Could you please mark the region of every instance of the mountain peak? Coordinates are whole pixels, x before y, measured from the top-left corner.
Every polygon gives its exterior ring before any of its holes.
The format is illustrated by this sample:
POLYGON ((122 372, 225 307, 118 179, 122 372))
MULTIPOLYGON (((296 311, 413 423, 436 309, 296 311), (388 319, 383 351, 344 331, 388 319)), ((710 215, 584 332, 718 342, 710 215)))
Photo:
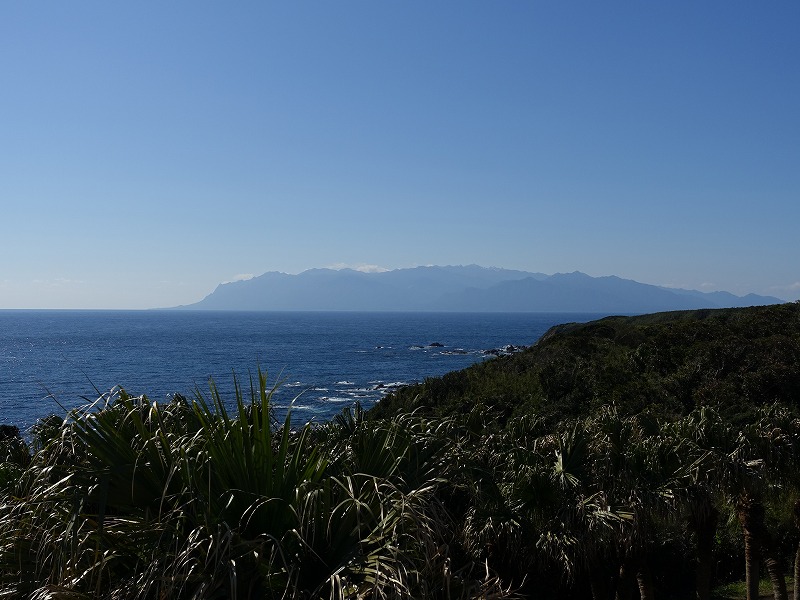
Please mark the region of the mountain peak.
POLYGON ((641 283, 615 276, 593 277, 579 271, 549 275, 491 267, 472 265, 427 266, 376 272, 365 272, 348 268, 339 270, 326 268, 310 269, 296 275, 272 272, 233 284, 222 284, 200 302, 179 308, 203 310, 352 311, 569 312, 627 314, 701 308, 717 308, 781 303, 779 299, 751 294, 741 298, 725 292, 704 293, 692 290, 674 290, 641 283))

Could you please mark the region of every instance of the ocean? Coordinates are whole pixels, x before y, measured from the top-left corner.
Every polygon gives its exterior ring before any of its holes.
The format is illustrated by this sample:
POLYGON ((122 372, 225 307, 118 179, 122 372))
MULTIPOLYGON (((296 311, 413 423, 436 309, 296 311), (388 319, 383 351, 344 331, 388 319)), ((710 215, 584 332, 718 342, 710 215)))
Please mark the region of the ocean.
POLYGON ((146 394, 151 399, 166 401, 173 393, 209 392, 209 379, 214 379, 225 399, 232 402, 235 376, 246 389, 259 367, 267 372, 270 384, 279 384, 274 403, 280 416, 291 405, 293 419, 324 421, 356 401, 368 408, 393 388, 444 374, 490 358, 484 351, 503 347, 532 345, 553 325, 566 322, 584 322, 604 315, 576 313, 338 313, 159 311, 84 311, 0 310, 0 424, 13 424, 25 431, 40 418, 86 404, 119 385, 132 395, 146 394))

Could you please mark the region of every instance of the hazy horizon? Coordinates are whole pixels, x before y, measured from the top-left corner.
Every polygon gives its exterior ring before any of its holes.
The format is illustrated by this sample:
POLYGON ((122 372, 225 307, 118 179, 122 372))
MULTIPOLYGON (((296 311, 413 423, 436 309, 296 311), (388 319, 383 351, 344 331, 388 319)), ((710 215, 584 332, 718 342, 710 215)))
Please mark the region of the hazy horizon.
POLYGON ((788 301, 800 298, 800 168, 800 80, 795 72, 800 53, 800 3, 695 3, 685 0, 657 6, 643 4, 426 2, 394 4, 348 1, 327 5, 244 2, 231 6, 188 2, 109 4, 92 0, 80 3, 6 3, 0 7, 0 62, 4 75, 0 192, 5 204, 0 227, 0 308, 153 308, 196 303, 220 284, 273 271, 296 273, 313 268, 395 269, 426 265, 471 264, 552 274, 580 271, 595 277, 611 275, 666 287, 774 296, 788 301))

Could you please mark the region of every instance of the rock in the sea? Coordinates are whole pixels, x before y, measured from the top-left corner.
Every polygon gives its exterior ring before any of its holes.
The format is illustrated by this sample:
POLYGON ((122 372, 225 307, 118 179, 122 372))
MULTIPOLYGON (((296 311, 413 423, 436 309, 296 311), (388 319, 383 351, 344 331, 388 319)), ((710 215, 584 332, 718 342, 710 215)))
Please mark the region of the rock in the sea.
POLYGON ((495 348, 482 351, 484 355, 501 356, 505 356, 523 351, 528 347, 524 346, 515 346, 510 344, 500 348, 495 348))

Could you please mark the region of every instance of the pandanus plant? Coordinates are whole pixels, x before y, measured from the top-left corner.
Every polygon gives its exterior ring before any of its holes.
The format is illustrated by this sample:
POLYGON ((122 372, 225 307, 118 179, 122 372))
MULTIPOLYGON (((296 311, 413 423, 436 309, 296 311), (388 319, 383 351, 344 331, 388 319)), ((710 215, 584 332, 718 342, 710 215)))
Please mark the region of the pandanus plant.
POLYGON ((694 445, 696 461, 693 465, 689 495, 685 498, 698 543, 698 598, 707 599, 710 576, 711 542, 718 517, 717 502, 725 502, 731 508, 741 528, 744 544, 746 590, 748 600, 757 600, 760 566, 765 565, 776 600, 786 600, 787 594, 782 559, 774 536, 765 519, 767 502, 786 496, 783 492, 797 475, 799 423, 784 409, 773 405, 759 410, 756 419, 750 423, 737 427, 723 419, 715 410, 705 407, 698 409, 682 420, 679 426, 683 435, 694 445))
POLYGON ((5 595, 59 598, 199 598, 407 597, 430 597, 443 579, 447 556, 434 492, 441 479, 442 444, 427 424, 408 418, 361 428, 359 437, 343 436, 338 444, 326 445, 310 425, 294 428, 289 413, 283 422, 275 424, 270 405, 273 392, 261 370, 251 382, 249 401, 237 383, 232 410, 212 382, 210 392, 162 404, 116 390, 89 410, 76 412, 43 428, 33 460, 11 493, 4 494, 0 536, 0 585, 5 595), (342 456, 334 465, 327 457, 342 456))

